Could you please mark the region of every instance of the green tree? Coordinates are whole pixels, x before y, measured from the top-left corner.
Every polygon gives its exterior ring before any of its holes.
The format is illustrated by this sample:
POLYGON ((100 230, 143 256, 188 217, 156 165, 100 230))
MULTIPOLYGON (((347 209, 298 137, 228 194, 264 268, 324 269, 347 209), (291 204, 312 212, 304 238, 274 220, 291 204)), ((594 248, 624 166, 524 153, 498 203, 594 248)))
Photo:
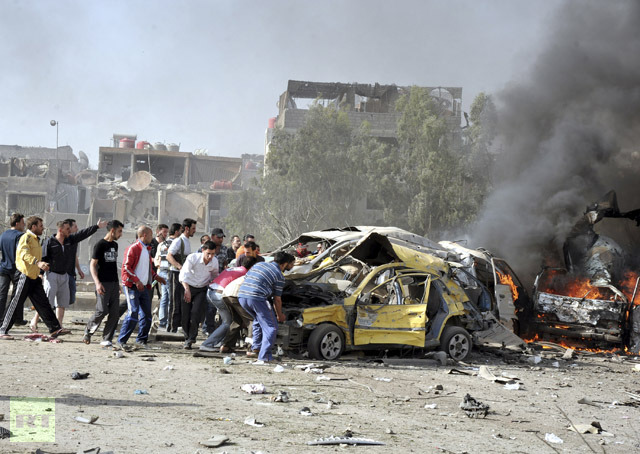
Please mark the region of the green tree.
POLYGON ((276 129, 266 160, 266 174, 261 180, 259 186, 262 192, 250 194, 251 201, 245 199, 241 204, 254 207, 248 211, 244 208, 230 208, 227 224, 236 226, 249 225, 253 222, 263 235, 272 235, 271 241, 277 245, 304 232, 336 226, 353 225, 361 215, 359 207, 366 195, 366 187, 356 169, 359 163, 354 162, 353 148, 363 146, 363 139, 353 131, 346 112, 315 104, 308 110, 304 125, 293 134, 276 129))
POLYGON ((449 142, 450 130, 445 121, 445 114, 426 88, 412 87, 408 94, 401 97, 395 105, 400 115, 398 123, 397 144, 379 145, 368 160, 361 154, 370 189, 384 207, 384 219, 387 224, 406 228, 416 233, 431 236, 456 227, 469 216, 469 208, 461 194, 460 184, 464 178, 461 156, 452 150, 449 142))

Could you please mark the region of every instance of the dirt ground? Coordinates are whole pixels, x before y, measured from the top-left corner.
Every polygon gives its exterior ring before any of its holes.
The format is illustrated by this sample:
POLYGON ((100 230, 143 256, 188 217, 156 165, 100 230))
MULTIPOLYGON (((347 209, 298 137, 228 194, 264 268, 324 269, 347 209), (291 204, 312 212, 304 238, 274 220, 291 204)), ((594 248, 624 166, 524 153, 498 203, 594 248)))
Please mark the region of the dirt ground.
MULTIPOLYGON (((97 447, 117 453, 244 453, 260 451, 266 453, 335 452, 358 450, 385 452, 505 453, 586 452, 628 453, 640 451, 640 407, 622 404, 640 402, 625 392, 640 395, 640 371, 634 371, 639 359, 609 355, 579 354, 571 360, 561 359, 561 352, 541 350, 542 361, 534 365, 524 357, 476 351, 465 364, 440 365, 432 360, 390 365, 352 355, 343 361, 321 364, 327 367, 321 375, 295 367, 312 362, 282 358, 283 372, 274 372, 274 366, 254 366, 239 351, 232 364, 224 365, 222 357, 195 357, 177 342, 154 342, 151 349, 124 354, 124 358, 115 358, 111 349, 81 343, 82 327, 68 324, 74 331, 59 344, 24 341, 27 330, 21 326, 12 331, 17 340, 2 342, 0 414, 5 414, 0 426, 9 428, 10 397, 55 397, 55 443, 18 443, 0 439, 0 453, 46 452, 51 453, 75 453, 97 447), (340 436, 349 430, 357 437, 383 442, 385 446, 307 446, 307 442, 323 437, 340 436), (487 418, 471 419, 458 407, 466 393, 491 406, 487 418), (504 384, 489 381, 476 375, 480 366, 488 366, 492 374, 516 376, 521 389, 506 389, 504 384), (580 434, 567 430, 571 422, 576 425, 596 421, 610 434, 580 434), (217 448, 206 448, 198 444, 216 434, 227 436, 230 442, 217 448), (248 394, 240 389, 243 384, 263 383, 268 394, 248 394), (288 404, 270 401, 280 391, 287 391, 291 400, 288 404), (71 372, 90 372, 86 380, 71 380, 71 372), (94 424, 82 424, 73 418, 99 416, 94 424), (564 443, 544 442, 546 434, 556 434, 564 443), (243 423, 250 416, 265 427, 254 427, 243 423), (304 406, 311 410, 310 417, 299 414, 304 406), (591 399, 592 405, 577 403, 582 398, 591 399), (148 394, 136 395, 134 390, 146 390, 148 394), (451 373, 452 369, 468 374, 451 373)), ((88 312, 72 312, 68 317, 89 316, 88 312)))

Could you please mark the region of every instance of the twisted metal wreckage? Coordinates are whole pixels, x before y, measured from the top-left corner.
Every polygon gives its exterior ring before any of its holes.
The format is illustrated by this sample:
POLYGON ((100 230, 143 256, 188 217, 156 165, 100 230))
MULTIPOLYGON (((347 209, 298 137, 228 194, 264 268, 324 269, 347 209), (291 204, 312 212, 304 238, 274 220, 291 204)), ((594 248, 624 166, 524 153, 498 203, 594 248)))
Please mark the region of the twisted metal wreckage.
POLYGON ((278 341, 287 350, 299 351, 307 350, 312 357, 329 360, 339 358, 345 351, 397 349, 424 350, 441 349, 457 360, 463 360, 471 351, 473 344, 491 344, 523 351, 527 345, 516 334, 519 330, 519 313, 527 306, 526 295, 517 277, 505 262, 484 251, 474 251, 450 242, 436 243, 401 229, 358 226, 307 233, 279 249, 286 249, 299 242, 325 244, 326 250, 320 254, 299 260, 286 276, 287 282, 282 297, 286 321, 278 327, 278 341))

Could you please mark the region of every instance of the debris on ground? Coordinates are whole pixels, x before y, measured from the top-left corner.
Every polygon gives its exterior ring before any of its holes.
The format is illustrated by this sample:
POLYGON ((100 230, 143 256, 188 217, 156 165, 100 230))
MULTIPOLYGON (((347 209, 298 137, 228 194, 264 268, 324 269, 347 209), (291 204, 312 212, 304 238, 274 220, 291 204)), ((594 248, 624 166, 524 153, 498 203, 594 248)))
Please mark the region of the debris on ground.
POLYGON ((313 416, 313 414, 309 407, 304 407, 300 409, 299 414, 303 416, 313 416))
POLYGON ((258 422, 254 416, 250 416, 246 418, 245 417, 244 423, 245 425, 249 425, 255 427, 264 427, 265 425, 264 423, 258 422))
POLYGON ((583 434, 600 434, 604 436, 612 436, 614 435, 604 430, 599 422, 594 421, 589 424, 572 424, 569 426, 569 430, 583 434))
POLYGON ((279 373, 283 372, 284 371, 284 367, 280 365, 277 365, 273 370, 274 372, 279 373))
POLYGON ((96 422, 99 418, 98 416, 92 416, 89 418, 82 417, 80 416, 73 418, 78 422, 86 424, 92 424, 96 422))
POLYGON ((260 383, 258 384, 243 384, 241 387, 242 390, 250 394, 262 394, 266 393, 266 388, 264 384, 260 383))
POLYGON ((330 436, 332 437, 321 438, 307 442, 307 445, 373 445, 385 445, 385 443, 377 441, 371 439, 350 437, 346 437, 344 436, 340 437, 330 436))
POLYGON ((601 405, 597 403, 593 402, 593 401, 586 397, 584 397, 577 401, 577 403, 581 404, 588 405, 596 407, 601 407, 601 405))
POLYGON ((147 392, 149 391, 145 390, 136 389, 134 392, 135 395, 146 395, 149 393, 147 392))
POLYGON ((114 351, 112 355, 115 358, 121 358, 125 357, 124 353, 123 352, 118 350, 119 351, 114 351))
POLYGON ((481 402, 472 397, 468 394, 466 394, 463 399, 463 400, 459 406, 465 413, 469 418, 485 418, 488 413, 490 406, 481 402))
POLYGON ((277 396, 274 396, 270 399, 274 402, 280 402, 285 403, 289 402, 290 398, 288 392, 284 391, 279 391, 277 396))
POLYGON ((562 444, 563 442, 563 440, 559 437, 553 433, 546 433, 545 436, 545 441, 551 443, 558 444, 562 444))
POLYGON ((80 380, 88 378, 88 375, 89 377, 90 373, 83 373, 76 371, 71 374, 71 378, 74 380, 80 380))
POLYGON ((211 448, 218 447, 225 443, 229 440, 229 438, 223 435, 214 435, 206 441, 202 441, 201 440, 200 445, 211 448))
POLYGON ((426 409, 435 409, 437 408, 437 404, 425 404, 424 407, 426 409))
POLYGON ((445 366, 447 365, 448 357, 447 353, 446 353, 442 351, 436 351, 432 352, 429 352, 425 354, 425 358, 433 359, 433 360, 437 361, 440 365, 445 366))

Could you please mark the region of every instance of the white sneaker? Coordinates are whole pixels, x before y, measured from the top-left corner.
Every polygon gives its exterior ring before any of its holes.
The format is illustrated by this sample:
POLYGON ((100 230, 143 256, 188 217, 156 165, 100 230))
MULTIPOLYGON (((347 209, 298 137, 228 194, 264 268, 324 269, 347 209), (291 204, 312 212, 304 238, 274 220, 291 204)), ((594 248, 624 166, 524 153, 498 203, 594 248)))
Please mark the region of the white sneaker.
POLYGON ((265 361, 261 360, 257 360, 253 362, 250 364, 257 365, 264 365, 266 364, 265 361))
POLYGON ((112 342, 107 340, 105 340, 101 342, 100 345, 106 347, 110 347, 112 346, 112 342))

